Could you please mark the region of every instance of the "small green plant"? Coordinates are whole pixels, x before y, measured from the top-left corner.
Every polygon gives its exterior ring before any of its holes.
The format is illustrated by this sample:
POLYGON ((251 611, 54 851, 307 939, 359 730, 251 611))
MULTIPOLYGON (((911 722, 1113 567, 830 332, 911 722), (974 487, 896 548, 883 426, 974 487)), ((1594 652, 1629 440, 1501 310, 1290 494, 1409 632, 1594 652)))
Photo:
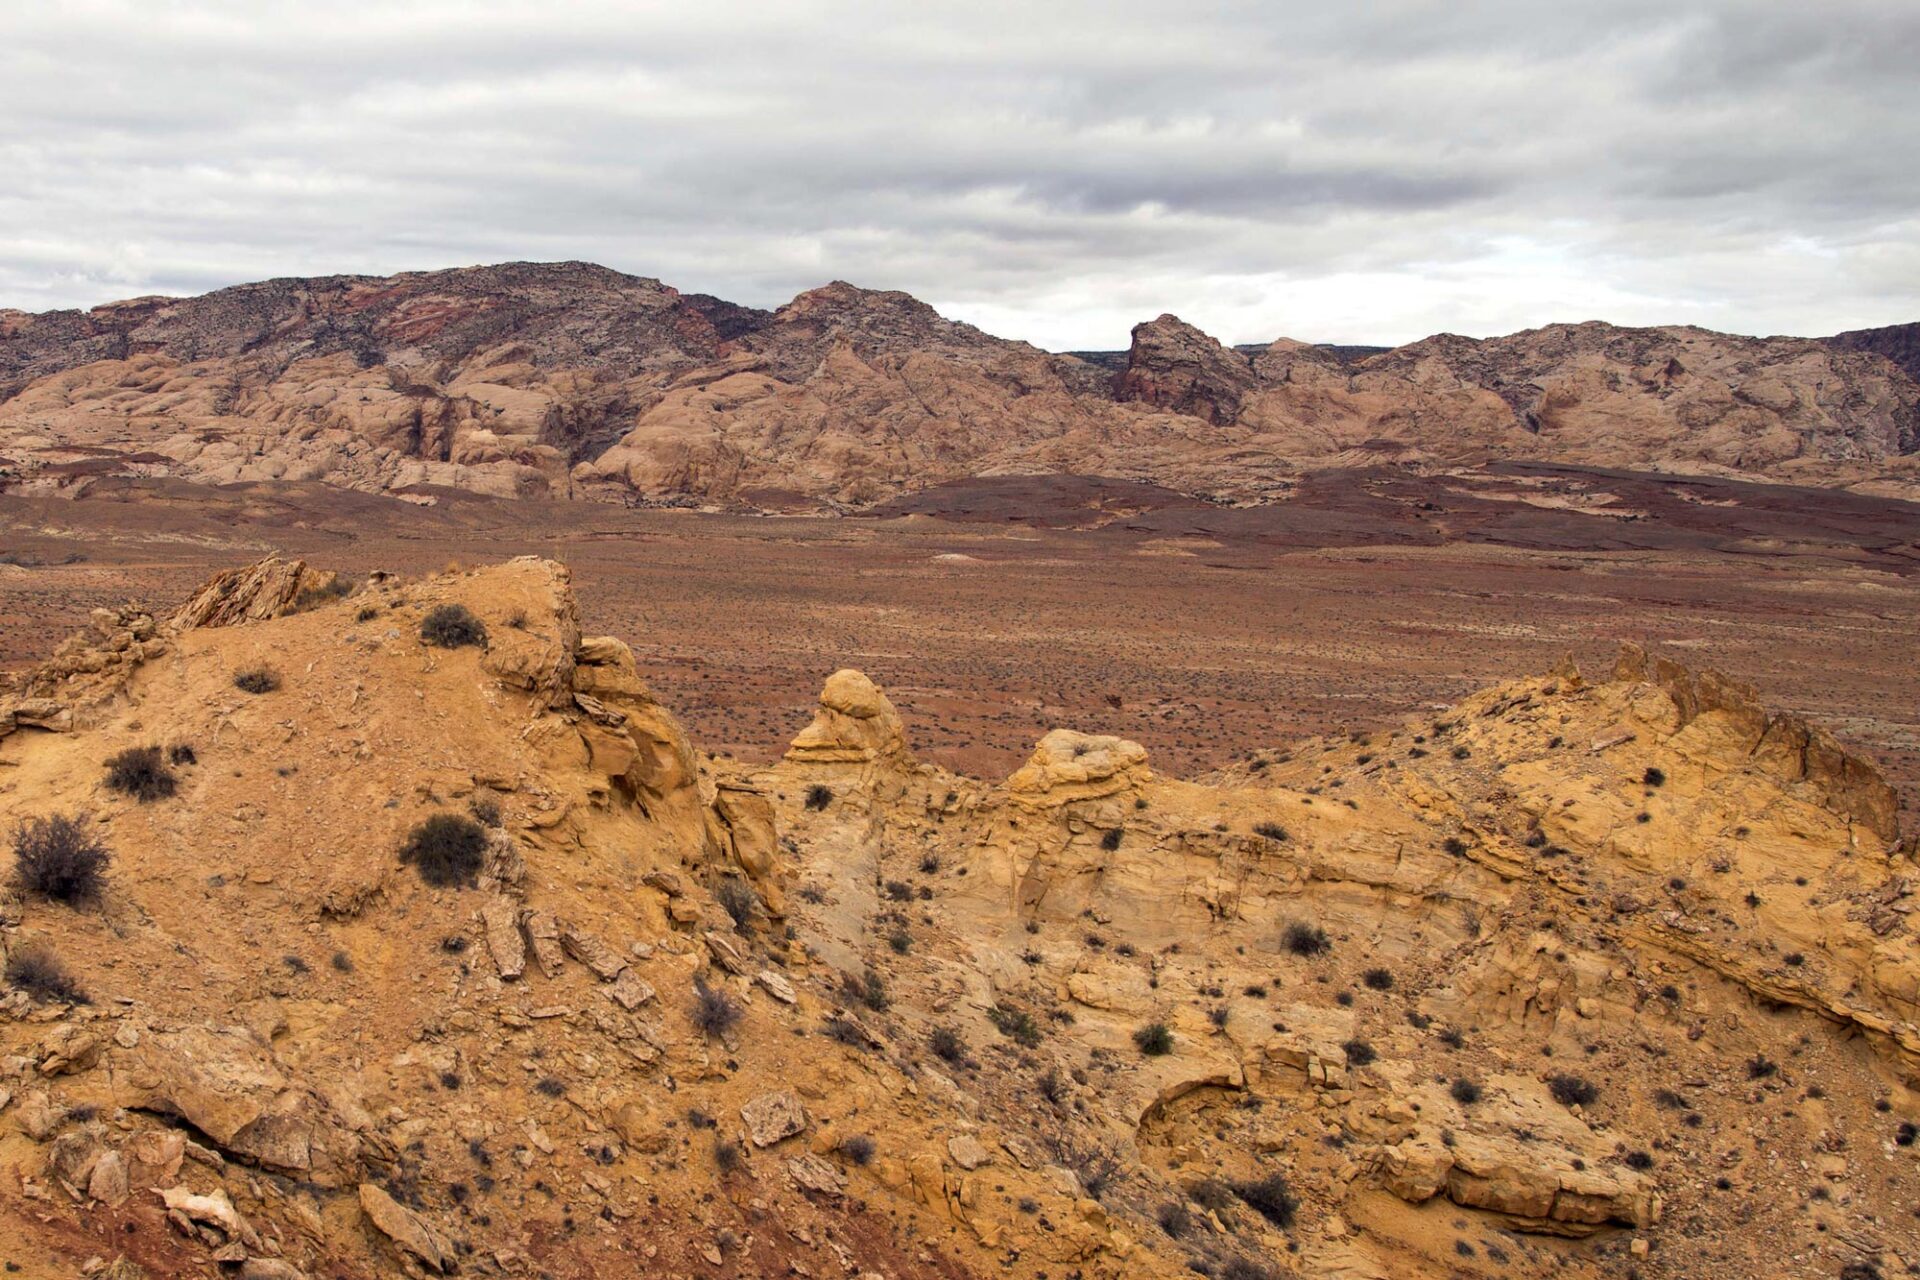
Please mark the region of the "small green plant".
POLYGON ((160 746, 145 746, 123 750, 106 760, 106 784, 110 789, 126 794, 143 803, 171 797, 177 791, 177 780, 165 760, 160 746))
POLYGON ((234 686, 244 692, 254 695, 262 695, 273 692, 280 688, 281 682, 278 673, 265 666, 256 666, 237 672, 233 679, 234 686))
POLYGON ((478 823, 463 815, 436 813, 413 828, 400 851, 400 862, 413 866, 424 882, 435 887, 463 888, 474 884, 484 864, 487 841, 486 832, 478 823))
POLYGON ((54 815, 20 821, 13 830, 12 839, 15 862, 14 881, 23 892, 71 906, 83 905, 98 899, 111 853, 93 830, 87 815, 54 815))
POLYGON ((488 641, 484 624, 464 605, 455 603, 437 605, 427 613, 421 624, 420 637, 424 643, 438 648, 484 647, 488 641))
POLYGON ((1163 1022, 1154 1022, 1138 1029, 1133 1034, 1134 1042, 1141 1053, 1147 1056, 1161 1056, 1171 1053, 1173 1048, 1173 1035, 1169 1027, 1163 1022))
POLYGON ((1024 1047, 1033 1048, 1041 1043, 1043 1033, 1026 1011, 996 1005, 988 1010, 989 1019, 1001 1033, 1024 1047))

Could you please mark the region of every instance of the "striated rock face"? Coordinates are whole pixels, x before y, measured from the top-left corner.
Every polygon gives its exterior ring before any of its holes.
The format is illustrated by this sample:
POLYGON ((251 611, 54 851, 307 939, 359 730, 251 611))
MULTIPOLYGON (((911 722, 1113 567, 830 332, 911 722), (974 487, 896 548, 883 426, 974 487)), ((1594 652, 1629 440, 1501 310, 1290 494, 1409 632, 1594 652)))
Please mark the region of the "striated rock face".
POLYGON ((510 264, 439 272, 267 281, 189 299, 145 298, 80 312, 0 316, 0 483, 36 492, 83 493, 101 476, 171 476, 215 484, 310 480, 430 502, 447 486, 491 495, 852 510, 941 482, 994 474, 1097 474, 1243 502, 1276 499, 1304 468, 1388 463, 1468 465, 1511 458, 1920 492, 1920 398, 1908 326, 1815 340, 1747 338, 1682 327, 1631 329, 1596 323, 1560 325, 1479 341, 1443 334, 1388 351, 1336 350, 1281 339, 1249 357, 1169 315, 1139 325, 1119 369, 989 336, 904 294, 832 282, 767 313, 582 263, 510 264))
POLYGON ((1913 856, 1871 763, 1727 677, 1629 646, 1609 679, 1582 679, 1570 663, 1375 731, 1283 745, 1203 780, 1158 775, 1137 743, 1058 729, 1007 779, 971 779, 914 759, 885 692, 851 669, 830 678, 803 744, 771 764, 702 755, 653 696, 626 641, 584 635, 565 566, 531 557, 279 607, 312 570, 270 561, 221 578, 188 616, 226 625, 159 624, 151 610, 106 610, 66 649, 56 693, 117 686, 53 733, 24 726, 0 740, 0 832, 24 818, 86 810, 113 855, 97 902, 53 903, 10 883, 0 906, 0 1088, 0 1238, 38 1280, 143 1249, 153 1274, 738 1274, 1173 1278, 1207 1272, 1441 1280, 1484 1258, 1505 1274, 1601 1280, 1643 1254, 1650 1275, 1759 1274, 1788 1255, 1898 1270, 1912 1207, 1906 1161, 1920 1117, 1920 974, 1913 856), (104 760, 146 743, 177 745, 174 794, 143 802, 100 785, 104 760), (463 604, 487 626, 487 648, 430 649, 418 624, 440 604, 463 604), (415 834, 453 830, 450 876, 431 873, 415 834), (235 689, 234 670, 270 659, 282 684, 261 695, 235 689), (88 671, 147 637, 165 653, 88 671), (65 980, 32 977, 51 955, 65 980))
POLYGON ((794 737, 786 755, 790 762, 812 764, 867 764, 896 760, 908 754, 900 718, 888 699, 861 671, 843 668, 830 676, 823 687, 814 719, 794 737))

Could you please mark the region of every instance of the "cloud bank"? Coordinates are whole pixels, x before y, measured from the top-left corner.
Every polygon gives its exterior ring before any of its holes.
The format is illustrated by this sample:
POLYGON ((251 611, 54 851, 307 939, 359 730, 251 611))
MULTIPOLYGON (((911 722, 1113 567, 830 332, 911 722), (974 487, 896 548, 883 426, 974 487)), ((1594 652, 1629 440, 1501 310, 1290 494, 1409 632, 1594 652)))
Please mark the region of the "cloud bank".
POLYGON ((1375 3, 895 3, 333 3, 78 0, 8 7, 0 29, 0 305, 35 310, 148 293, 191 293, 267 276, 408 270, 515 259, 585 259, 764 307, 832 278, 913 292, 953 316, 1055 349, 1123 346, 1130 323, 1170 310, 1229 340, 1405 341, 1440 330, 1482 335, 1558 320, 1701 324, 1743 333, 1814 333, 1920 318, 1920 6, 1908 0, 1825 0, 1820 4, 1385 0, 1375 3))

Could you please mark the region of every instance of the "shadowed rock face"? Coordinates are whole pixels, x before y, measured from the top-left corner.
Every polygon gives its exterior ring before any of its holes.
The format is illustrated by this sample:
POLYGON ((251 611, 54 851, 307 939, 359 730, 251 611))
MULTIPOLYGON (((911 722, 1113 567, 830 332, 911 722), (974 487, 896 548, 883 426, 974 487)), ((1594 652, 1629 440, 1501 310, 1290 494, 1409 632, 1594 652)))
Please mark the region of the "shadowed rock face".
POLYGON ((1865 352, 1881 355, 1900 367, 1911 377, 1920 379, 1920 322, 1844 332, 1825 340, 1831 345, 1846 351, 1865 352))
POLYGON ((1279 497, 1302 470, 1369 462, 1468 464, 1528 459, 1920 492, 1920 399, 1911 326, 1815 340, 1743 338, 1696 329, 1561 325, 1480 341, 1444 334, 1382 353, 1278 341, 1263 349, 1229 348, 1170 314, 1139 326, 1118 369, 1009 342, 944 318, 910 295, 831 282, 769 313, 584 263, 511 264, 434 272, 273 280, 186 299, 142 298, 81 312, 0 313, 0 484, 54 492, 82 489, 103 475, 174 476, 201 481, 309 480, 430 500, 433 485, 499 495, 846 510, 968 476, 1067 472, 1117 477, 1242 502, 1279 497))

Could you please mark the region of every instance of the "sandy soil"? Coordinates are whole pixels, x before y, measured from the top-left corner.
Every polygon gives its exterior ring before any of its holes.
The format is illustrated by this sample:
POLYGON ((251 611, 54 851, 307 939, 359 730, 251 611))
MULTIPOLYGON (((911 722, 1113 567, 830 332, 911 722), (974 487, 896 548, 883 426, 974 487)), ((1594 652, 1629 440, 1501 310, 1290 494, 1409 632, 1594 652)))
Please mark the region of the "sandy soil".
POLYGON ((1300 503, 1250 513, 1161 501, 1144 485, 1092 499, 1072 486, 923 498, 920 512, 851 520, 755 517, 449 498, 436 508, 299 486, 216 491, 162 482, 105 487, 78 501, 0 498, 0 667, 37 659, 94 607, 130 598, 170 604, 214 570, 278 550, 330 566, 416 573, 534 551, 571 564, 590 627, 627 638, 660 695, 704 747, 768 759, 805 723, 825 673, 858 665, 888 689, 925 757, 979 775, 1010 771, 1046 729, 1064 724, 1141 740, 1161 771, 1188 776, 1304 733, 1370 728, 1516 674, 1544 669, 1569 650, 1586 666, 1606 665, 1618 639, 1668 646, 1690 665, 1714 665, 1758 685, 1772 704, 1817 716, 1879 759, 1912 801, 1920 781, 1920 674, 1912 660, 1920 602, 1920 508, 1847 494, 1565 473, 1527 482, 1322 477, 1300 503), (1546 491, 1605 493, 1640 517, 1539 506, 1546 491))

